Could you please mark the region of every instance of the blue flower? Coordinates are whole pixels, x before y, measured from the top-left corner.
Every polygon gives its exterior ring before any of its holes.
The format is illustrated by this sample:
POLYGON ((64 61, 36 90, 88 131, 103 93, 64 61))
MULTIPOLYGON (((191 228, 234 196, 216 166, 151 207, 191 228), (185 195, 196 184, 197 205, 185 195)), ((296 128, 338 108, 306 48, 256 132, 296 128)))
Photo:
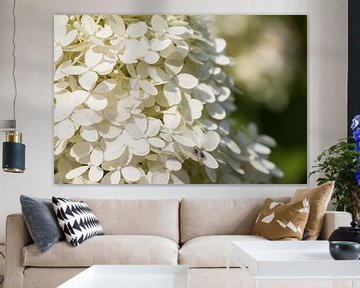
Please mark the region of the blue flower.
POLYGON ((355 174, 355 179, 357 180, 359 187, 360 185, 360 166, 355 174))
POLYGON ((360 142, 360 128, 357 128, 357 129, 353 131, 353 136, 356 142, 360 142))
POLYGON ((352 122, 351 129, 354 130, 359 126, 360 122, 360 115, 356 115, 352 120, 352 122))
MULTIPOLYGON (((357 152, 360 152, 360 142, 357 142, 356 144, 356 148, 355 148, 357 152)), ((360 155, 359 154, 359 156, 360 156, 360 155)))

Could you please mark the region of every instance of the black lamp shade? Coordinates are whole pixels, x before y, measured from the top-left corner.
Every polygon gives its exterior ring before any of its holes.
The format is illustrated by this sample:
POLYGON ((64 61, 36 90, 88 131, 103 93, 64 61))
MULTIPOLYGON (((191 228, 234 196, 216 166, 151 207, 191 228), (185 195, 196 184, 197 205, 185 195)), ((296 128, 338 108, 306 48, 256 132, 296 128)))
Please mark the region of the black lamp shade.
POLYGON ((25 145, 21 143, 13 142, 3 142, 3 163, 2 168, 3 166, 4 171, 9 172, 16 173, 20 173, 24 172, 25 168, 25 145))

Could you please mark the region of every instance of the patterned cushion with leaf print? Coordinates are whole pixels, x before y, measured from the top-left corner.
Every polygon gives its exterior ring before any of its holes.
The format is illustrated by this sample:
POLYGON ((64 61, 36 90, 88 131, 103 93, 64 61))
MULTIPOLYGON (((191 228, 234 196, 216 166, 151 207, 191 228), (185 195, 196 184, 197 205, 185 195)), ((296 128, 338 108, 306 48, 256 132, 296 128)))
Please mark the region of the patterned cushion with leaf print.
POLYGON ((301 240, 306 226, 309 215, 309 203, 308 198, 295 203, 290 203, 286 204, 274 201, 268 197, 265 201, 260 211, 252 232, 253 235, 261 236, 270 240, 301 240))

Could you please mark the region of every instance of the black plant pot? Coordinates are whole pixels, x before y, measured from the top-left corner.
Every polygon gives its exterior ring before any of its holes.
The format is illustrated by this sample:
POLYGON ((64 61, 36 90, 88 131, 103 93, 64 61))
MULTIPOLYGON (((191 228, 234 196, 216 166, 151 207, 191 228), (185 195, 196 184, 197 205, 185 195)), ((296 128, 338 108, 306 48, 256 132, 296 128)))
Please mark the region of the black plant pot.
POLYGON ((334 242, 330 242, 329 248, 331 256, 336 260, 358 260, 360 256, 360 244, 356 242, 338 241, 332 241, 334 242))

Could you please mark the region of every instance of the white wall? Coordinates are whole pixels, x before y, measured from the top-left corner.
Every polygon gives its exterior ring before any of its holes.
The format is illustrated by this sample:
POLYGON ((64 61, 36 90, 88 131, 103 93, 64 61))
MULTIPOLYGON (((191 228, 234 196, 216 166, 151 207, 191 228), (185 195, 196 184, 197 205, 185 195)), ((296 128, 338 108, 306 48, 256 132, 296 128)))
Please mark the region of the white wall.
MULTIPOLYGON (((289 186, 161 186, 57 186, 53 184, 53 154, 52 131, 53 99, 52 86, 53 32, 53 14, 79 13, 130 14, 264 14, 308 14, 309 18, 309 148, 309 163, 313 163, 314 158, 324 148, 346 135, 346 81, 347 59, 347 2, 342 0, 235 0, 121 0, 63 0, 59 1, 29 0, 18 0, 17 11, 17 76, 19 93, 18 104, 18 117, 19 127, 24 134, 27 152, 27 171, 22 175, 16 175, 0 172, 0 242, 4 240, 6 215, 20 210, 19 197, 21 193, 41 197, 49 197, 53 195, 89 197, 98 198, 172 198, 185 196, 198 197, 257 197, 290 195, 296 189, 297 185, 289 186)), ((12 115, 10 102, 13 94, 11 78, 11 0, 1 0, 0 6, 0 119, 10 119, 12 115)))

